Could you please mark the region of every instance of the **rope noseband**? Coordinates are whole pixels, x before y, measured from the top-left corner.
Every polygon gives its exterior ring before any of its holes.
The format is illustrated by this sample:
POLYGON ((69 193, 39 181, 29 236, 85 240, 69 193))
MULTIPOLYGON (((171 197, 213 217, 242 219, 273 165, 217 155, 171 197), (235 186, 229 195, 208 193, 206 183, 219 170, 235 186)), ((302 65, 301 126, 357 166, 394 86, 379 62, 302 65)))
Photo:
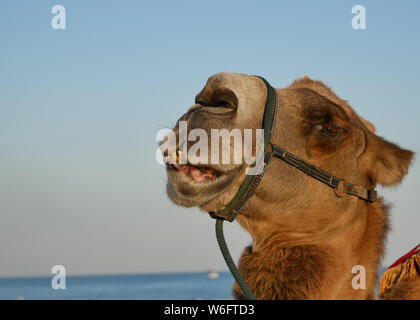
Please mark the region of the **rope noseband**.
POLYGON ((254 175, 247 175, 239 188, 239 190, 231 201, 224 209, 214 212, 209 212, 210 216, 216 219, 216 235, 219 246, 228 267, 234 278, 247 299, 253 300, 257 299, 247 285, 237 268, 228 250, 223 233, 223 223, 225 220, 232 222, 241 211, 252 195, 262 178, 273 156, 282 160, 310 176, 334 189, 336 195, 341 198, 346 194, 352 195, 369 202, 373 202, 377 199, 377 194, 375 190, 367 190, 361 186, 351 184, 322 170, 272 143, 272 139, 275 125, 276 114, 278 105, 278 98, 274 88, 263 78, 259 77, 265 84, 267 91, 267 95, 262 125, 264 132, 264 165, 260 174, 254 175))

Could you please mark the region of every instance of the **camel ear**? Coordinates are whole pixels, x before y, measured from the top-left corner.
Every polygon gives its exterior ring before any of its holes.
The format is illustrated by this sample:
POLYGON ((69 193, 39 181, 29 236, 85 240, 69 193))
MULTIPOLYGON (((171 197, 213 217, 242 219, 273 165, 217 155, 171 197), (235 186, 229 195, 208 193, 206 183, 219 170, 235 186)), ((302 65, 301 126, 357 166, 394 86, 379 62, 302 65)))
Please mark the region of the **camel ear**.
POLYGON ((401 148, 395 144, 387 141, 379 136, 373 135, 374 139, 373 158, 374 163, 373 170, 370 174, 373 181, 386 186, 392 185, 400 182, 407 173, 414 154, 412 151, 401 148))
POLYGON ((371 133, 375 133, 376 129, 374 125, 371 122, 360 116, 359 117, 362 122, 371 133))

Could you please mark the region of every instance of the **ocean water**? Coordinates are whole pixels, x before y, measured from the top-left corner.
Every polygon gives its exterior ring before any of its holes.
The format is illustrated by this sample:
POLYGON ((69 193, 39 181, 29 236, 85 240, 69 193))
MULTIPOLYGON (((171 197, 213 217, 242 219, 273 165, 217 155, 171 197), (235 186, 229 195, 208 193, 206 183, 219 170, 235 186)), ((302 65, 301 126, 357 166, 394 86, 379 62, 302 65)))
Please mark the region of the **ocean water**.
POLYGON ((25 299, 50 299, 54 300, 63 299, 80 299, 84 300, 91 299, 127 299, 131 300, 146 299, 229 299, 233 282, 232 276, 227 272, 220 272, 218 279, 210 279, 207 273, 200 273, 147 274, 137 275, 117 275, 95 276, 66 276, 66 290, 53 290, 51 284, 52 277, 34 278, 6 278, 0 279, 0 299, 4 300, 25 299))
MULTIPOLYGON (((66 276, 66 290, 53 290, 51 284, 52 277, 26 278, 0 278, 0 300, 28 299, 55 300, 65 299, 69 300, 76 299, 87 300, 91 299, 98 300, 114 299, 143 300, 151 299, 155 300, 164 299, 187 300, 204 299, 230 299, 233 282, 233 278, 229 272, 220 272, 218 279, 210 279, 207 272, 199 273, 177 273, 155 274, 125 275, 85 276, 66 276)), ((382 268, 380 275, 386 270, 382 268)))

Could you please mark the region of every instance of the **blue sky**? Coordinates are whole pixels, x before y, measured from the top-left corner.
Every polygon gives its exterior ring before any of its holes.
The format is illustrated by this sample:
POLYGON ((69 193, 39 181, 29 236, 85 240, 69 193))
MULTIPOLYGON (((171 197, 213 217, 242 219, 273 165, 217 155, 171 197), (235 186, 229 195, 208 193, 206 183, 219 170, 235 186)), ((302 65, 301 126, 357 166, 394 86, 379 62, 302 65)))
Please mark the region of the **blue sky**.
MULTIPOLYGON (((263 75, 273 86, 283 87, 304 74, 324 81, 361 114, 375 124, 378 134, 418 153, 420 146, 418 138, 420 72, 419 19, 420 5, 418 1, 393 2, 389 1, 97 1, 29 1, 18 0, 0 2, 0 253, 9 258, 0 260, 0 276, 48 275, 53 264, 65 264, 68 273, 83 274, 206 270, 211 267, 225 268, 213 236, 213 221, 196 209, 177 208, 166 199, 164 169, 155 162, 156 132, 161 128, 171 126, 193 101, 209 76, 220 71, 237 72, 263 75), (367 12, 367 30, 351 29, 351 7, 363 3, 367 12), (52 17, 51 8, 59 3, 66 8, 67 30, 53 30, 50 25, 52 17)), ((392 216, 393 230, 389 238, 385 264, 389 263, 419 243, 418 228, 420 217, 417 207, 419 184, 418 160, 400 187, 381 191, 394 205, 392 216)), ((236 225, 227 227, 227 237, 237 257, 250 238, 236 225)))

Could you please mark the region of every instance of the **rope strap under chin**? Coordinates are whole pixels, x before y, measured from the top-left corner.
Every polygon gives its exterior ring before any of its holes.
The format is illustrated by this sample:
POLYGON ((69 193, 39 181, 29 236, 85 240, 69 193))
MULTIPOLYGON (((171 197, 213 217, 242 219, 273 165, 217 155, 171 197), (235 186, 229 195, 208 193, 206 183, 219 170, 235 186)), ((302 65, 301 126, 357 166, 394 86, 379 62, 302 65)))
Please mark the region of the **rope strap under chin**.
POLYGON ((224 219, 220 218, 216 218, 215 231, 216 229, 216 236, 219 246, 225 261, 230 271, 241 290, 248 300, 256 300, 256 298, 250 289, 241 275, 234 262, 230 254, 224 237, 223 228, 223 223, 224 219))

